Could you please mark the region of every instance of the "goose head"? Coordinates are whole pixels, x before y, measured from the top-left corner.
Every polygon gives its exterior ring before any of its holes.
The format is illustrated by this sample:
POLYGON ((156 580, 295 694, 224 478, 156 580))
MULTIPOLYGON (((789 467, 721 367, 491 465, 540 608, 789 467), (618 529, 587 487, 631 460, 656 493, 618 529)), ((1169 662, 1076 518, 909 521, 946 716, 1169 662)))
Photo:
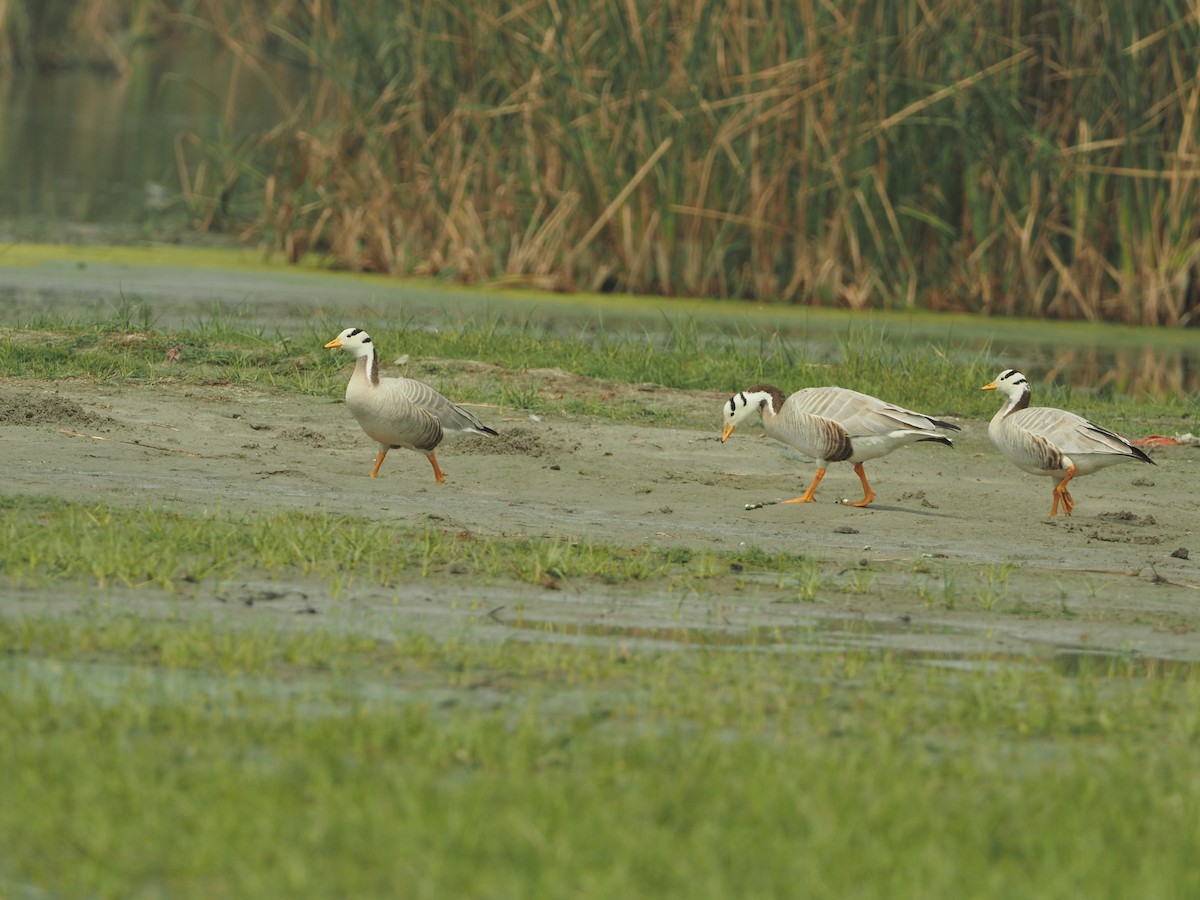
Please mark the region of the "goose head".
POLYGON ((323 346, 327 349, 340 349, 350 353, 356 357, 367 356, 372 353, 373 347, 370 336, 360 328, 347 328, 336 337, 323 346))
POLYGON ((1014 369, 1007 369, 989 384, 983 386, 982 390, 997 390, 1010 401, 1016 402, 1023 396, 1028 394, 1030 390, 1027 380, 1023 374, 1014 369))
POLYGON ((774 399, 772 391, 763 385, 747 389, 732 396, 723 406, 724 429, 721 439, 724 443, 740 424, 765 408, 769 408, 771 412, 777 414, 778 410, 774 409, 774 399))

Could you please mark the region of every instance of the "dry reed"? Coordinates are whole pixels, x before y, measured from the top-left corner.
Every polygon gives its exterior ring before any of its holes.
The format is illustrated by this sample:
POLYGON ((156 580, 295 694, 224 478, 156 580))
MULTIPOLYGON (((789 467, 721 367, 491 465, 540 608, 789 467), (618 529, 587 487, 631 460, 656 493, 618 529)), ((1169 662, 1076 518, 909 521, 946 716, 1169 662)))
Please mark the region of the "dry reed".
POLYGON ((231 191, 259 199, 261 213, 243 232, 294 260, 317 251, 352 269, 580 288, 734 297, 858 308, 925 308, 1145 323, 1183 323, 1200 319, 1200 7, 1174 4, 921 0, 898 4, 768 4, 758 0, 538 0, 506 8, 471 0, 330 4, 197 0, 191 17, 251 62, 265 54, 288 54, 310 86, 306 100, 262 140, 236 148, 181 148, 180 169, 202 223, 213 225, 231 191))

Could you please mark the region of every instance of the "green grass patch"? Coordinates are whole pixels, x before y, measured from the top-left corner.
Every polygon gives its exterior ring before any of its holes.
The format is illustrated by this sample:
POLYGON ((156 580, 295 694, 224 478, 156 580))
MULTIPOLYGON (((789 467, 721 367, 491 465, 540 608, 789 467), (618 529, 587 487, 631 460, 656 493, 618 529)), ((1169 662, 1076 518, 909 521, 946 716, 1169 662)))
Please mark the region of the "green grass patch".
POLYGON ((941 609, 1007 612, 1029 601, 1020 567, 866 564, 845 572, 791 553, 612 546, 579 540, 513 539, 307 513, 185 515, 33 498, 4 498, 0 505, 0 584, 12 590, 0 609, 0 847, 0 894, 106 897, 550 896, 721 897, 737 895, 833 897, 1189 896, 1200 888, 1192 851, 1200 836, 1200 783, 1192 765, 1200 727, 1200 666, 1131 657, 1037 656, 872 649, 880 623, 730 627, 718 623, 722 603, 743 593, 761 603, 848 603, 876 589, 941 609), (561 600, 558 614, 491 616, 479 608, 432 629, 398 611, 376 630, 362 607, 335 599, 357 585, 374 591, 424 578, 443 586, 461 574, 464 603, 494 582, 561 600), (192 606, 197 582, 263 576, 328 586, 323 615, 282 620, 192 606), (640 600, 648 592, 713 608, 713 624, 575 619, 561 581, 640 600), (45 588, 79 597, 67 612, 45 588))
POLYGON ((768 647, 615 650, 610 646, 409 635, 386 641, 151 622, 93 614, 75 623, 43 619, 1 621, 0 766, 8 774, 0 818, 0 882, 8 894, 37 888, 64 896, 390 896, 400 884, 404 896, 791 896, 799 883, 813 897, 1146 895, 1186 896, 1200 886, 1192 861, 1200 791, 1192 763, 1200 726, 1200 676, 1195 667, 1086 662, 1069 674, 1045 663, 977 659, 973 667, 948 668, 870 652, 791 653, 768 647))
MULTIPOLYGON (((860 390, 924 412, 988 420, 998 407, 996 397, 978 390, 1008 364, 996 360, 985 342, 903 335, 901 326, 845 323, 840 329, 823 324, 822 337, 809 339, 802 331, 768 328, 726 317, 668 316, 607 330, 604 317, 446 316, 435 320, 411 318, 369 328, 384 360, 384 373, 424 380, 457 400, 538 414, 577 415, 676 427, 709 427, 717 411, 650 391, 628 391, 628 385, 647 383, 678 390, 734 392, 765 381, 788 391, 829 383, 860 390), (577 377, 576 383, 547 382, 546 367, 577 377)), ((95 323, 44 316, 0 332, 0 377, 251 386, 331 398, 341 396, 351 367, 346 355, 323 347, 345 325, 319 321, 289 335, 215 307, 207 318, 181 329, 157 329, 150 308, 131 300, 95 323)), ((1150 421, 1167 430, 1187 431, 1200 401, 1181 390, 1123 391, 1117 382, 1106 382, 1102 391, 1076 390, 1060 383, 1042 384, 1033 371, 1035 403, 1072 409, 1120 430, 1122 419, 1150 421)))
POLYGON ((35 587, 60 582, 86 581, 99 588, 152 586, 181 591, 196 583, 254 570, 320 580, 336 590, 357 585, 390 585, 413 573, 424 576, 449 572, 487 579, 510 579, 537 584, 548 579, 585 578, 615 585, 669 575, 696 577, 712 569, 713 553, 650 547, 618 548, 578 538, 484 538, 469 532, 451 533, 432 527, 414 527, 341 515, 287 511, 248 515, 188 515, 149 508, 122 508, 46 499, 0 498, 0 576, 35 587))
MULTIPOLYGON (((998 407, 995 396, 978 390, 1008 364, 994 360, 987 344, 904 335, 898 326, 847 323, 811 341, 794 332, 754 327, 722 317, 670 316, 610 330, 602 317, 564 320, 493 316, 412 320, 369 328, 382 355, 385 373, 425 380, 457 400, 540 414, 592 416, 667 426, 707 427, 718 413, 678 399, 624 389, 629 384, 649 383, 684 391, 731 393, 765 381, 787 391, 835 383, 929 413, 989 418, 998 407), (550 383, 541 369, 557 369, 579 377, 577 384, 550 383)), ((332 398, 342 395, 352 362, 344 355, 322 347, 343 325, 317 322, 299 333, 282 333, 217 309, 190 328, 156 329, 152 312, 143 304, 130 301, 95 323, 43 317, 0 332, 0 377, 251 386, 332 398)), ((1129 395, 1111 381, 1100 391, 1074 390, 1060 383, 1041 384, 1035 372, 1026 372, 1035 381, 1035 404, 1064 406, 1119 428, 1121 418, 1161 421, 1165 429, 1200 412, 1199 401, 1180 390, 1129 395)))
MULTIPOLYGON (((614 383, 651 383, 675 389, 732 392, 766 380, 789 390, 834 383, 885 396, 897 403, 940 411, 986 408, 974 395, 996 367, 977 354, 967 358, 946 346, 890 340, 880 329, 848 326, 840 341, 816 349, 775 332, 765 333, 691 319, 664 319, 660 327, 610 333, 598 319, 566 328, 495 318, 447 322, 437 327, 411 321, 369 330, 384 359, 385 372, 430 381, 460 400, 517 408, 671 422, 671 413, 651 398, 640 403, 593 396, 586 389, 560 400, 538 395, 541 379, 527 371, 548 368, 614 383), (473 359, 499 368, 481 375, 443 361, 473 359)), ((135 306, 117 312, 108 320, 90 324, 44 318, 4 331, 0 349, 0 377, 253 385, 329 397, 341 395, 351 364, 345 355, 322 349, 339 327, 318 324, 299 336, 272 332, 218 313, 190 328, 168 331, 155 329, 152 316, 135 306)))
MULTIPOLYGON (((1042 574, 1001 563, 978 566, 927 562, 862 563, 848 568, 812 555, 765 551, 753 545, 733 551, 657 546, 620 546, 579 536, 507 537, 322 512, 278 511, 246 513, 206 512, 188 513, 36 497, 0 496, 0 581, 29 590, 77 586, 85 592, 153 588, 184 598, 239 579, 272 579, 316 585, 336 600, 362 589, 389 589, 429 577, 455 595, 466 589, 452 584, 511 587, 543 592, 567 585, 605 586, 710 602, 732 594, 764 603, 817 604, 827 609, 853 608, 856 596, 886 596, 895 608, 1091 620, 1087 605, 1067 607, 1065 593, 1049 589, 1042 574)), ((706 640, 706 635, 682 629, 674 638, 687 643, 706 640)), ((749 639, 771 642, 765 632, 749 639)), ((544 622, 536 618, 529 627, 541 628, 544 622)))

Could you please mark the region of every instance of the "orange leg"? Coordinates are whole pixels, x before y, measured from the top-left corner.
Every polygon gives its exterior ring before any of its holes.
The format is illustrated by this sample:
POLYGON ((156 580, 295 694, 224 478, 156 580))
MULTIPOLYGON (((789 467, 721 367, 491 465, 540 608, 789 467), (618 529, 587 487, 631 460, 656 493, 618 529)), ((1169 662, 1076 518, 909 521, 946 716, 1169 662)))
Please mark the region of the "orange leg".
POLYGON ((1068 482, 1074 477, 1076 470, 1073 464, 1068 469, 1065 477, 1053 490, 1053 497, 1051 513, 1051 517, 1057 516, 1060 500, 1064 513, 1069 516, 1073 511, 1075 504, 1067 488, 1068 482))
POLYGON ((376 478, 387 454, 388 450, 385 449, 379 452, 376 463, 370 474, 370 478, 376 478))
POLYGON ((444 483, 445 476, 439 466, 434 453, 430 452, 427 457, 433 468, 435 474, 436 482, 440 484, 444 483))
POLYGON ((782 502, 787 503, 813 502, 815 490, 825 475, 825 468, 817 468, 814 478, 805 493, 799 497, 782 502))
POLYGON ((854 470, 860 479, 864 492, 864 496, 862 500, 845 504, 857 507, 864 507, 870 504, 877 497, 869 484, 861 461, 854 466, 854 470))

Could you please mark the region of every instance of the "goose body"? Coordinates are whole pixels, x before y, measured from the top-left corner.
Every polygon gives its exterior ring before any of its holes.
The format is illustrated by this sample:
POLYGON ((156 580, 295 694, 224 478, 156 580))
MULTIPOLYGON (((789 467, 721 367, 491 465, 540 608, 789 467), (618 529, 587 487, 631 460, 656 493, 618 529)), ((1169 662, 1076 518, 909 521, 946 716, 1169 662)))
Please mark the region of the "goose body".
POLYGON ((1006 400, 989 424, 989 436, 999 451, 1019 468, 1031 474, 1047 476, 1059 480, 1052 492, 1051 517, 1056 516, 1061 502, 1064 512, 1069 516, 1076 505, 1067 487, 1072 478, 1089 474, 1119 462, 1138 461, 1154 464, 1147 454, 1119 435, 1071 412, 1055 408, 1030 407, 1030 389, 1024 374, 1008 368, 982 390, 998 390, 1006 400))
POLYGON ((740 423, 760 411, 766 434, 817 460, 817 469, 811 484, 802 496, 783 502, 811 502, 830 462, 851 462, 864 490, 864 498, 848 505, 866 506, 876 498, 866 476, 862 462, 881 457, 906 444, 927 441, 953 446, 952 440, 936 429, 958 430, 958 426, 886 402, 870 395, 839 387, 820 387, 803 389, 786 397, 776 386, 760 384, 734 395, 725 403, 722 442, 726 441, 740 423))
POLYGON ((366 332, 357 328, 348 328, 326 344, 325 349, 340 349, 356 356, 356 365, 346 389, 346 404, 363 431, 379 445, 379 453, 370 477, 376 478, 389 449, 402 448, 424 453, 432 465, 437 483, 445 482, 434 452, 448 432, 498 434, 472 414, 424 383, 408 378, 380 377, 378 361, 374 345, 366 332))

